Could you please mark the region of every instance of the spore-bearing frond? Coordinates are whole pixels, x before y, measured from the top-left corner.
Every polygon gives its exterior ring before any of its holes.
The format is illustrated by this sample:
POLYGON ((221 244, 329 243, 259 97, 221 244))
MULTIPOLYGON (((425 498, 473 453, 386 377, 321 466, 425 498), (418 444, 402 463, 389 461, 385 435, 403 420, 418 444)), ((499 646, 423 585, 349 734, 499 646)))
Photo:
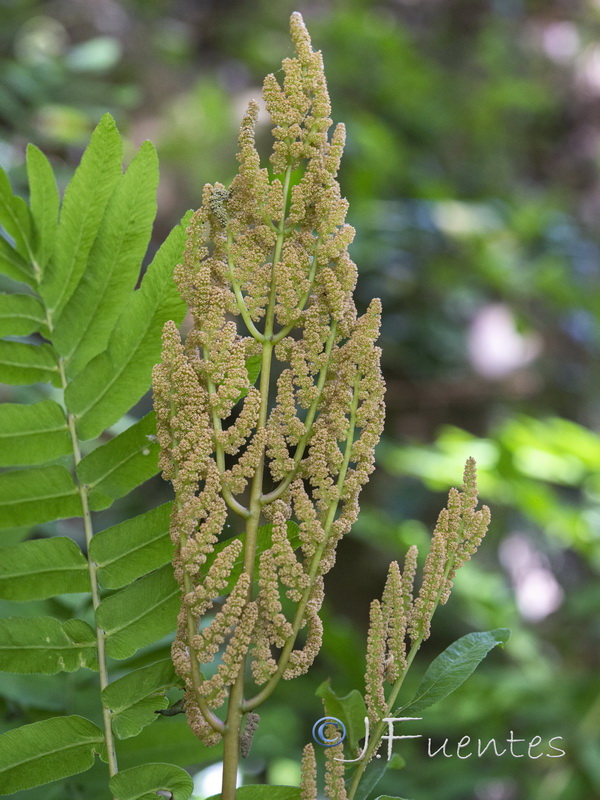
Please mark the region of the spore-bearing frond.
POLYGON ((358 273, 347 251, 355 232, 345 221, 348 206, 336 179, 345 140, 345 128, 339 124, 330 136, 331 110, 320 52, 314 52, 300 14, 293 14, 290 27, 297 55, 284 60, 282 86, 272 74, 265 79, 263 95, 273 122, 272 180, 260 161, 254 138, 259 105, 250 102, 239 133, 239 171, 228 188, 220 184, 204 186, 202 207, 192 216, 183 260, 174 277, 190 311, 191 327, 183 345, 173 325, 166 328, 163 361, 155 371, 155 396, 164 474, 173 484, 176 495, 171 534, 176 547, 174 572, 181 585, 188 624, 180 624, 173 648, 178 670, 197 699, 190 706, 194 727, 204 737, 208 734, 197 718, 200 712, 215 729, 211 714, 224 700, 250 652, 252 672, 258 685, 304 673, 315 658, 321 643, 322 577, 334 564, 336 544, 358 515, 358 495, 373 468, 373 451, 384 425, 383 385, 376 342, 380 317, 380 302, 375 300, 359 318, 352 295, 358 273), (239 556, 226 548, 209 568, 208 558, 229 517, 237 514, 246 521, 239 556), (233 557, 241 566, 241 578, 226 587, 230 598, 214 611, 214 593, 226 590, 218 565, 224 557, 233 569, 233 557), (270 521, 271 546, 261 555, 258 582, 255 575, 257 529, 270 521), (261 357, 260 375, 254 388, 248 377, 249 358, 261 357), (290 522, 298 525, 301 546, 295 549, 288 539, 290 522), (215 615, 200 634, 199 619, 209 611, 215 615), (217 660, 207 679, 197 671, 217 660))

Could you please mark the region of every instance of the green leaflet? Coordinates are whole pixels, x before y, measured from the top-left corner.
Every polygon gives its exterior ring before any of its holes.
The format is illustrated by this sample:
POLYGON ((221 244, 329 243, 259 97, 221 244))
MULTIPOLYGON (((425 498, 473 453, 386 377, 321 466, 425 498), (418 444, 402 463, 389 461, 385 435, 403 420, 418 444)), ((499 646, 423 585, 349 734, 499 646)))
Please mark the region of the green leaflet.
MULTIPOLYGON (((366 800, 379 782, 388 769, 402 769, 405 765, 404 760, 398 753, 394 753, 389 761, 387 758, 373 759, 366 769, 354 796, 354 800, 366 800)), ((351 778, 347 778, 347 785, 351 780, 351 778)))
POLYGON ((33 673, 54 674, 61 671, 72 672, 82 667, 97 669, 96 645, 96 636, 94 630, 86 623, 81 620, 73 619, 62 622, 55 617, 12 617, 0 619, 0 670, 17 673, 33 673))
MULTIPOLYGON (((254 355, 247 359, 245 364, 248 376, 248 379, 251 386, 255 385, 262 367, 262 355, 254 355)), ((240 394, 238 401, 243 398, 248 394, 248 389, 243 389, 240 394)))
POLYGON ((27 150, 27 168, 30 196, 30 208, 37 232, 35 253, 37 262, 42 271, 53 253, 58 218, 59 202, 59 194, 51 165, 45 155, 33 144, 29 144, 27 150))
POLYGON ((110 589, 119 588, 171 561, 173 556, 173 545, 169 536, 169 526, 172 503, 166 503, 154 509, 99 532, 93 537, 90 547, 90 556, 98 566, 98 576, 102 586, 110 589))
POLYGON ((24 283, 34 289, 37 285, 30 266, 28 262, 0 235, 0 272, 7 276, 13 280, 24 283))
POLYGON ((90 585, 87 562, 80 549, 74 541, 67 537, 54 537, 27 541, 8 547, 0 548, 0 598, 16 601, 49 598, 59 593, 90 592, 90 585))
MULTIPOLYGON (((30 210, 24 200, 13 193, 7 176, 4 170, 0 169, 0 223, 14 240, 15 244, 15 250, 25 259, 28 264, 32 261, 32 256, 34 248, 34 228, 30 210)), ((32 274, 30 266, 27 271, 32 274)))
POLYGON ((67 406, 78 418, 78 434, 83 440, 93 438, 120 418, 149 388, 152 367, 160 358, 162 326, 170 319, 179 324, 185 313, 185 307, 172 278, 172 270, 181 255, 185 237, 186 216, 180 225, 174 228, 155 256, 144 277, 140 289, 134 292, 129 303, 117 321, 106 351, 97 356, 76 376, 65 392, 67 406))
MULTIPOLYGON (((116 498, 126 495, 133 489, 153 476, 158 472, 159 445, 148 437, 156 437, 155 412, 151 412, 128 429, 105 444, 99 447, 83 458, 77 466, 77 473, 80 481, 91 489, 95 489, 109 498, 109 504, 116 498)), ((93 510, 106 507, 106 503, 92 505, 93 510)))
POLYGON ((0 736, 0 793, 5 795, 44 784, 86 771, 94 764, 96 752, 106 761, 106 750, 102 733, 94 723, 80 716, 67 716, 48 719, 22 726, 0 736))
POLYGON ((116 659, 124 659, 132 655, 140 648, 160 639, 174 630, 178 611, 180 606, 180 589, 173 576, 172 566, 168 564, 103 600, 96 611, 97 624, 106 632, 106 650, 108 655, 116 659))
POLYGON ((54 349, 48 344, 35 345, 13 341, 2 340, 0 344, 0 382, 16 385, 28 384, 39 382, 52 382, 54 386, 59 384, 58 369, 54 349))
POLYGON ((158 719, 156 710, 167 708, 169 703, 164 694, 164 690, 181 684, 181 679, 176 675, 171 659, 166 659, 134 671, 115 681, 102 691, 102 704, 112 710, 112 723, 114 732, 121 740, 135 736, 145 727, 158 719))
POLYGON ((495 646, 505 644, 510 637, 510 629, 496 629, 490 632, 466 634, 447 648, 430 664, 412 700, 405 706, 394 711, 394 716, 402 711, 402 715, 419 713, 448 695, 460 686, 473 672, 479 664, 495 646))
POLYGON ((145 142, 125 173, 120 179, 110 199, 88 259, 88 263, 79 283, 56 323, 53 335, 53 342, 58 351, 68 359, 68 375, 74 375, 106 347, 116 320, 129 299, 139 277, 142 261, 149 242, 156 209, 156 192, 158 181, 158 166, 156 152, 151 143, 145 142))
MULTIPOLYGON (((263 785, 256 784, 239 787, 236 791, 236 800, 300 800, 301 796, 301 790, 299 787, 285 786, 263 785)), ((220 800, 221 794, 211 796, 208 800, 220 800)))
POLYGON ((39 300, 32 295, 20 294, 0 294, 0 336, 25 336, 40 330, 45 321, 45 314, 43 306, 39 300))
POLYGON ((82 515, 81 499, 77 488, 68 470, 61 466, 50 465, 45 467, 17 470, 0 474, 0 528, 8 528, 36 524, 53 520, 82 515))
POLYGON ((375 800, 408 800, 405 798, 401 798, 396 796, 392 797, 388 795, 381 795, 375 800))
POLYGON ((342 697, 338 696, 331 688, 329 678, 317 688, 316 695, 323 699, 326 714, 341 720, 346 728, 346 739, 352 750, 358 748, 359 740, 365 736, 365 719, 368 715, 363 697, 357 689, 353 690, 348 694, 342 697))
POLYGON ((49 262, 40 287, 40 291, 53 317, 58 317, 63 307, 72 294, 84 271, 90 251, 97 234, 109 199, 122 172, 122 146, 121 139, 111 115, 105 114, 93 133, 79 165, 65 192, 56 237, 53 260, 49 262))
POLYGON ((188 800, 193 791, 193 781, 187 772, 181 768, 167 763, 149 763, 122 771, 112 777, 109 783, 109 787, 116 800, 156 800, 158 790, 171 792, 173 800, 188 800))
POLYGON ((0 466, 20 466, 41 464, 72 452, 72 445, 64 412, 60 405, 51 399, 29 405, 8 403, 0 404, 0 466))

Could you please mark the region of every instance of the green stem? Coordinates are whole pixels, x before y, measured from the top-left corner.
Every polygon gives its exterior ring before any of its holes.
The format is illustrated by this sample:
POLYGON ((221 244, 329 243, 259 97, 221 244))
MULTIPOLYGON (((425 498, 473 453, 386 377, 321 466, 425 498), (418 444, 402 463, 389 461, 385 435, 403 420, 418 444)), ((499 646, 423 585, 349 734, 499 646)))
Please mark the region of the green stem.
MULTIPOLYGON (((100 596, 97 575, 97 566, 89 555, 91 541, 94 534, 92 525, 88 494, 88 487, 80 482, 75 469, 75 480, 81 499, 86 543, 88 555, 87 560, 91 589, 92 603, 95 614, 100 602, 100 596)), ((118 772, 118 768, 111 722, 111 711, 102 705, 103 726, 107 752, 109 773, 111 777, 118 772)), ((95 623, 100 686, 101 692, 108 684, 108 674, 105 649, 105 632, 95 623)), ((66 411, 68 426, 71 438, 75 467, 81 462, 81 454, 74 416, 66 411)), ((67 386, 67 382, 64 359, 59 358, 59 372, 61 377, 63 393, 67 386)))
MULTIPOLYGON (((261 334, 262 348, 262 356, 260 386, 260 395, 261 401, 256 433, 264 429, 267 423, 272 358, 274 345, 272 340, 273 334, 276 291, 276 264, 280 262, 285 234, 285 221, 291 177, 291 166, 287 167, 283 187, 283 210, 273 255, 270 291, 266 315, 264 334, 261 334)), ((222 800, 235 800, 237 772, 239 760, 241 727, 244 710, 244 685, 246 662, 245 656, 241 662, 236 679, 230 690, 228 710, 224 734, 222 800)), ((257 543, 257 535, 261 514, 261 501, 265 462, 264 447, 253 477, 248 506, 249 510, 244 541, 243 570, 250 578, 248 593, 248 603, 252 600, 252 583, 257 543)))
POLYGON ((310 581, 304 592, 296 610, 292 631, 285 643, 278 660, 277 669, 260 692, 243 704, 244 712, 251 711, 263 702, 271 695, 282 676, 286 668, 304 617, 304 612, 314 585, 323 553, 329 539, 331 527, 335 518, 341 493, 349 464, 356 425, 356 418, 358 406, 358 389, 359 375, 356 376, 350 414, 350 422, 347 436, 343 461, 337 480, 338 498, 330 505, 324 525, 324 536, 323 540, 313 555, 309 571, 310 581))
MULTIPOLYGON (((370 743, 361 762, 357 765, 348 794, 348 800, 352 800, 366 768, 379 746, 387 724, 381 720, 374 729, 370 743)), ((406 666, 394 684, 386 705, 385 718, 394 713, 397 698, 406 676, 423 641, 423 634, 418 639, 414 641, 407 657, 406 666)), ((430 623, 438 607, 444 585, 455 560, 452 556, 447 563, 444 570, 444 576, 429 618, 430 623)))
POLYGON ((250 316, 240 288, 235 278, 233 259, 231 255, 232 235, 230 231, 227 232, 227 246, 228 270, 229 276, 236 299, 236 303, 239 309, 243 319, 249 332, 258 342, 265 342, 265 335, 258 330, 250 316))
MULTIPOLYGON (((228 505, 235 513, 244 518, 249 518, 250 514, 249 510, 236 500, 228 486, 226 485, 224 476, 225 470, 225 456, 223 447, 219 443, 218 434, 222 432, 222 422, 216 409, 212 406, 211 415, 214 433, 214 444, 217 467, 221 477, 221 485, 223 497, 228 505)), ((216 388, 213 382, 209 378, 208 383, 208 390, 210 395, 216 395, 216 388)))

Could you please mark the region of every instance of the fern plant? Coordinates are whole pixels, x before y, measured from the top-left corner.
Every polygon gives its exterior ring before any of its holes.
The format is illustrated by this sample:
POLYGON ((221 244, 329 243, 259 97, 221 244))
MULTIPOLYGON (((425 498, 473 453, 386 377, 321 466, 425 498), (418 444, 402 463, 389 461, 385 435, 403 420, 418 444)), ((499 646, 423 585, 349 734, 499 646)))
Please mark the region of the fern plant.
MULTIPOLYGON (((153 145, 145 143, 123 173, 121 137, 108 114, 98 125, 61 202, 50 163, 35 146, 28 149, 29 204, 13 193, 5 174, 0 172, 0 270, 5 277, 0 307, 0 381, 20 388, 0 409, 0 525, 8 542, 0 550, 0 600, 28 604, 25 614, 0 617, 0 672, 51 676, 96 671, 94 719, 71 713, 32 720, 0 736, 0 793, 35 792, 35 787, 74 777, 94 767, 97 755, 108 767, 98 796, 134 800, 165 796, 185 800, 192 794, 192 779, 181 766, 163 761, 173 727, 151 744, 157 760, 147 757, 146 729, 160 717, 185 712, 195 750, 183 765, 211 757, 215 745, 223 740, 223 800, 234 800, 239 758, 248 754, 259 721, 256 709, 276 691, 278 682, 306 672, 319 651, 324 576, 334 563, 336 545, 357 517, 359 492, 373 468, 373 452, 383 425, 383 388, 377 346, 380 306, 378 299, 358 318, 352 297, 357 271, 346 251, 353 235, 336 179, 344 142, 343 125, 328 137, 330 105, 320 53, 314 51, 299 13, 290 22, 297 57, 285 60, 283 88, 272 75, 266 78, 264 96, 274 121, 273 178, 260 165, 253 132, 258 106, 251 103, 240 133, 240 172, 230 187, 206 186, 200 211, 186 215, 157 252, 136 289, 156 210, 157 162, 153 145), (174 487, 175 500, 106 528, 99 513, 156 474, 160 467, 174 487), (129 412, 149 389, 153 367, 155 410, 137 421, 129 412), (53 523, 72 518, 81 520, 81 547, 68 535, 53 523), (188 309, 192 320, 183 343, 177 330, 188 309), (175 633, 171 657, 158 642, 175 633), (240 532, 227 538, 225 526, 235 518, 240 532)), ((489 512, 477 506, 475 463, 468 461, 462 494, 454 489, 436 527, 420 590, 412 596, 417 553, 410 549, 402 572, 392 563, 381 601, 373 601, 366 657, 365 692, 339 698, 328 684, 317 689, 327 713, 345 724, 354 761, 348 775, 337 757, 344 745, 327 750, 326 791, 328 800, 365 800, 389 762, 371 762, 384 736, 384 715, 420 711, 460 685, 491 648, 507 639, 504 631, 467 635, 432 663, 415 698, 398 706, 403 680, 428 632, 436 606, 448 598, 455 570, 474 552, 489 522, 489 512), (365 723, 372 725, 370 744, 358 755, 365 723)), ((304 750, 302 786, 241 790, 256 798, 317 800, 316 759, 312 745, 304 750)))
MULTIPOLYGON (((0 270, 9 279, 0 300, 0 379, 6 384, 35 387, 36 403, 3 403, 0 407, 0 464, 6 468, 0 475, 0 525, 4 530, 73 517, 81 518, 86 538, 82 549, 67 535, 35 538, 3 548, 0 557, 0 597, 14 601, 38 600, 68 593, 88 592, 94 612, 88 619, 61 620, 51 616, 12 616, 0 620, 0 669, 8 672, 53 674, 84 669, 98 670, 98 703, 102 725, 75 715, 45 719, 10 731, 2 737, 0 791, 7 794, 84 771, 94 763, 94 752, 107 761, 113 797, 131 797, 132 777, 125 771, 118 775, 115 739, 136 735, 169 701, 152 696, 179 682, 169 661, 162 661, 109 683, 108 659, 126 659, 172 630, 179 592, 171 571, 167 533, 169 509, 163 506, 97 533, 93 530, 92 512, 105 509, 156 473, 159 465, 153 412, 113 436, 111 430, 149 388, 151 370, 160 353, 160 333, 165 320, 181 321, 186 311, 171 278, 183 246, 185 221, 173 230, 149 265, 139 288, 135 290, 156 214, 157 158, 153 146, 146 141, 123 174, 121 137, 108 114, 100 121, 61 202, 51 166, 36 146, 27 148, 30 205, 13 194, 4 172, 0 174, 0 219, 6 235, 0 238, 0 270)), ((175 767, 149 765, 135 772, 135 785, 168 789, 173 781, 189 785, 187 775, 175 767)))

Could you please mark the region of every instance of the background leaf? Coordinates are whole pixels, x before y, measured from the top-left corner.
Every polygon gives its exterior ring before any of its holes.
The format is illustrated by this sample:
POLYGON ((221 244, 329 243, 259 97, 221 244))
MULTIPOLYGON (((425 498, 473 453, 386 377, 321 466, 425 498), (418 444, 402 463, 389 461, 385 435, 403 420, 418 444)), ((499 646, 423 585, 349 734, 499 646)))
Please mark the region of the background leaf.
POLYGON ((0 793, 5 795, 44 784, 86 771, 95 763, 94 753, 98 753, 105 761, 106 755, 103 734, 95 724, 79 715, 53 718, 22 726, 0 736, 0 793))
POLYGON ((332 690, 329 679, 317 688, 316 695, 323 699, 326 715, 336 717, 345 724, 348 743, 353 750, 357 748, 360 740, 365 737, 365 717, 368 716, 364 699, 359 690, 353 690, 342 698, 332 690))
POLYGON ((162 790, 171 792, 174 800, 188 800, 193 790, 193 781, 187 772, 179 767, 164 763, 150 763, 122 771, 112 777, 109 783, 109 788, 117 800, 155 800, 157 796, 156 792, 162 790))
MULTIPOLYGON (((263 785, 256 784, 239 787, 236 791, 236 800, 299 800, 301 795, 301 791, 299 787, 263 785)), ((220 800, 221 794, 210 796, 209 800, 220 800)))
POLYGON ((394 716, 402 712, 402 716, 420 712, 447 696, 461 685, 474 671, 479 664, 495 646, 505 644, 510 637, 510 629, 497 629, 489 632, 467 634, 456 641, 440 654, 429 666, 412 700, 405 706, 393 711, 394 716))
POLYGON ((0 597, 7 600, 20 601, 52 597, 57 594, 80 592, 91 592, 87 562, 80 549, 72 539, 65 537, 54 537, 28 541, 0 549, 0 597))
POLYGON ((191 730, 183 714, 173 717, 164 717, 157 715, 158 719, 157 723, 144 728, 138 736, 123 740, 119 744, 119 765, 122 770, 146 762, 158 762, 162 760, 181 766, 196 765, 202 763, 211 763, 222 757, 222 743, 210 748, 199 747, 197 738, 191 730))

